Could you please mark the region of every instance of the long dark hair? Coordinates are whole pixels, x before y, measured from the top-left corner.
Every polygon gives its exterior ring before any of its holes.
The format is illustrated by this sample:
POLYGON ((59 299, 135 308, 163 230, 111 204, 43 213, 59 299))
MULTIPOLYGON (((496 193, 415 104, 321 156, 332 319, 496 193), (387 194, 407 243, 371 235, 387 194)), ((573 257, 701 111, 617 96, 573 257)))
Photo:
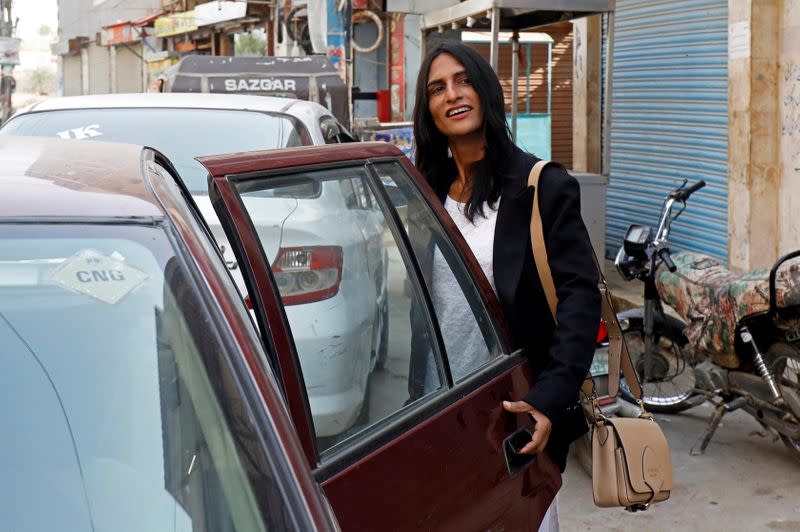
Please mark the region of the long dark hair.
POLYGON ((415 107, 413 116, 416 166, 438 194, 445 194, 456 177, 455 163, 448 156, 448 140, 437 128, 430 113, 427 86, 431 62, 442 53, 450 54, 463 65, 470 83, 479 97, 483 112, 483 130, 486 148, 483 161, 470 170, 473 176, 471 193, 464 213, 471 222, 476 212, 482 215, 484 202, 494 205, 499 198, 508 163, 514 146, 506 118, 503 92, 498 78, 491 66, 473 49, 461 43, 441 43, 428 54, 421 66, 417 82, 415 107))

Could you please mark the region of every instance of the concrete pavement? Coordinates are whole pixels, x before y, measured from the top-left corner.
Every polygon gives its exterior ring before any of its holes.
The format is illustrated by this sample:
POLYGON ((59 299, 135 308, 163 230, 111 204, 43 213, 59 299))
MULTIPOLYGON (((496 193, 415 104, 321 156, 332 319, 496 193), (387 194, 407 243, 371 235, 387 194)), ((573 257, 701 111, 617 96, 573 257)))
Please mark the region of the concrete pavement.
POLYGON ((691 456, 688 452, 705 428, 713 407, 705 404, 678 415, 656 415, 657 420, 665 433, 670 445, 675 485, 670 499, 646 511, 633 514, 620 509, 595 508, 592 500, 591 479, 573 457, 568 464, 560 499, 561 530, 622 531, 741 531, 800 530, 800 457, 791 453, 781 442, 749 435, 760 427, 750 416, 741 411, 726 415, 704 456, 691 456))
MULTIPOLYGON (((789 451, 781 442, 750 434, 761 428, 749 415, 741 411, 727 414, 703 456, 690 456, 689 451, 704 431, 713 409, 708 403, 677 415, 656 415, 656 419, 664 431, 670 445, 675 485, 670 499, 646 511, 633 514, 620 509, 603 509, 593 506, 591 480, 572 452, 560 497, 561 530, 620 531, 741 531, 800 530, 800 457, 789 451)), ((605 273, 619 310, 642 304, 642 286, 640 282, 624 282, 608 261, 605 273)))

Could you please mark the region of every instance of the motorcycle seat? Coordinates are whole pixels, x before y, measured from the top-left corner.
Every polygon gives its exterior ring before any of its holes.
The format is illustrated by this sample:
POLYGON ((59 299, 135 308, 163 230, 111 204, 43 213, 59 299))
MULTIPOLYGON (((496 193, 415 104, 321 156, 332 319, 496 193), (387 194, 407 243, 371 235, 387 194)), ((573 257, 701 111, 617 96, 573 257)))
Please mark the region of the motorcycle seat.
MULTIPOLYGON (((687 324, 686 336, 692 346, 710 354, 714 362, 724 367, 735 368, 740 365, 734 351, 734 336, 738 321, 749 314, 769 310, 769 268, 738 274, 730 271, 718 260, 705 255, 681 251, 672 256, 677 269, 673 274, 664 267, 659 269, 656 278, 657 287, 663 301, 677 311, 687 324)), ((800 270, 796 266, 779 270, 776 285, 776 292, 779 305, 800 305, 800 270)))

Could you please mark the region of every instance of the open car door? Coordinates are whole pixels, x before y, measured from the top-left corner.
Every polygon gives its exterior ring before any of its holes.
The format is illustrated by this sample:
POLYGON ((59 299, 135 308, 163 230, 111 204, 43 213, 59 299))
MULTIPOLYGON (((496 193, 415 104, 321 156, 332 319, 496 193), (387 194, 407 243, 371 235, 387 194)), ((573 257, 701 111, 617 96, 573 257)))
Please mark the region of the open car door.
POLYGON ((503 441, 532 427, 529 417, 503 411, 501 401, 523 396, 534 383, 525 355, 512 351, 497 298, 459 232, 423 178, 396 147, 382 143, 356 143, 200 158, 210 173, 209 186, 211 199, 234 250, 264 342, 269 345, 287 404, 315 477, 322 485, 344 530, 428 529, 445 530, 536 530, 561 481, 558 469, 545 453, 523 461, 503 441), (467 307, 472 319, 452 324, 442 310, 445 304, 467 307))

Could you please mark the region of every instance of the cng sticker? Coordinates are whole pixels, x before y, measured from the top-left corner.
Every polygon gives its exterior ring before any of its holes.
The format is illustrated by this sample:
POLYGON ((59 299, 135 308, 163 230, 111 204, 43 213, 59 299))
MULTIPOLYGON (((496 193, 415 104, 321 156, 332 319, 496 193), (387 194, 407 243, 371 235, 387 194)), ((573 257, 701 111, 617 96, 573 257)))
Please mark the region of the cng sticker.
POLYGON ((67 260, 55 271, 48 277, 51 281, 75 292, 84 294, 109 304, 115 304, 140 285, 148 278, 147 274, 124 263, 122 256, 115 252, 111 257, 94 250, 81 250, 67 260))

